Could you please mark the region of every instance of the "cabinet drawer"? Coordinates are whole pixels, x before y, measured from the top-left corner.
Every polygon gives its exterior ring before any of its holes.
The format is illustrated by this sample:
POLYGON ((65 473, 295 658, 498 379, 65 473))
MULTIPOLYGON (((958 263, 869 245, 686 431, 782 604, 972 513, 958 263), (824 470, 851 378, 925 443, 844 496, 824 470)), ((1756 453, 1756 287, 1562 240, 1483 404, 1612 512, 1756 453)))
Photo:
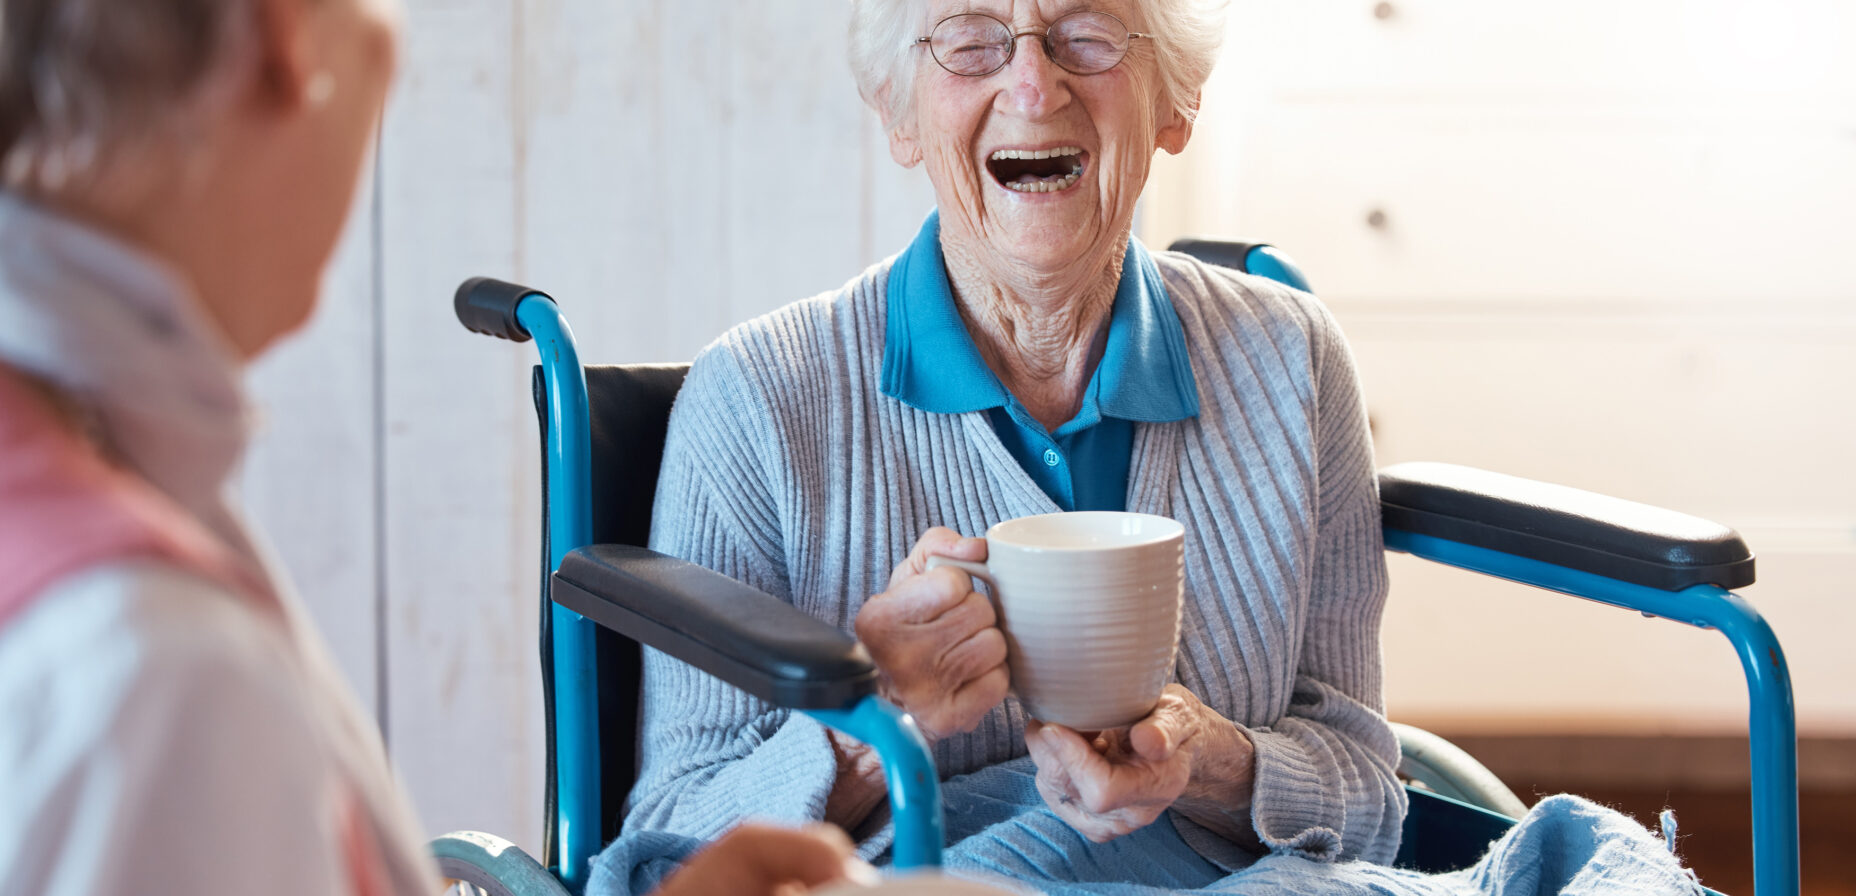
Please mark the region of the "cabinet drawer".
POLYGON ((1576 298, 1818 305, 1856 297, 1856 265, 1845 264, 1856 229, 1856 137, 1811 122, 1777 116, 1757 127, 1722 127, 1682 118, 1481 109, 1388 107, 1366 109, 1320 104, 1259 109, 1236 135, 1214 133, 1205 150, 1242 147, 1216 198, 1195 197, 1184 226, 1215 233, 1257 234, 1278 244, 1302 262, 1320 292, 1334 298, 1388 297, 1437 299, 1576 298))

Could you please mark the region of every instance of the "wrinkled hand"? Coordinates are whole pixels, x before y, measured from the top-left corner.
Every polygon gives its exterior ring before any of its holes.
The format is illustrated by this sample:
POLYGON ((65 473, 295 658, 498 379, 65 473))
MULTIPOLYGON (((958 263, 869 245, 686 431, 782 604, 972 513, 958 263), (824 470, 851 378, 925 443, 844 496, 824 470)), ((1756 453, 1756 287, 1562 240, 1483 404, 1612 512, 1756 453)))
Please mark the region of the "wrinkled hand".
POLYGON ((987 559, 984 539, 963 537, 949 528, 935 527, 922 535, 906 559, 893 570, 887 590, 867 600, 855 620, 856 634, 870 652, 880 674, 879 691, 887 699, 912 714, 930 741, 973 729, 988 712, 1003 701, 1009 686, 1005 641, 989 598, 975 591, 971 576, 956 568, 925 569, 928 558, 935 555, 978 562, 987 559))
MULTIPOLYGON (((1200 766, 1225 772, 1240 764, 1248 775, 1249 741, 1183 686, 1170 684, 1149 716, 1129 727, 1098 733, 1091 740, 1064 726, 1028 721, 1025 740, 1037 768, 1036 784, 1047 805, 1068 824, 1094 842, 1106 842, 1149 825, 1193 790, 1200 766)), ((1222 790, 1241 783, 1246 806, 1250 780, 1210 784, 1222 790)))
POLYGON ((853 856, 853 844, 841 829, 821 823, 798 829, 748 823, 734 829, 692 857, 655 892, 655 896, 704 896, 727 893, 742 896, 799 896, 820 885, 841 882, 872 884, 879 879, 873 868, 853 856))

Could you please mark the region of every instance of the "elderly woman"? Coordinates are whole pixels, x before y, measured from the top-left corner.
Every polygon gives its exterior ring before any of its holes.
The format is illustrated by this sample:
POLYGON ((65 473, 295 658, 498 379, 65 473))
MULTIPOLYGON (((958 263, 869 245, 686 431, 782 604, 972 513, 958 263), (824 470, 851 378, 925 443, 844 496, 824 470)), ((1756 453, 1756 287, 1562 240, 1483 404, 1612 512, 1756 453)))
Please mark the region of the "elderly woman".
MULTIPOLYGON (((4 0, 0 10, 0 533, 0 892, 71 894, 435 894, 438 877, 371 721, 353 700, 296 599, 225 496, 248 434, 250 412, 241 382, 244 365, 307 320, 362 169, 394 64, 394 0, 4 0)), ((842 834, 758 828, 731 835, 665 887, 664 896, 771 892, 855 875, 842 834)))
MULTIPOLYGON (((1386 861, 1396 852, 1405 800, 1394 777, 1398 747, 1381 713, 1379 626, 1386 585, 1367 425, 1348 349, 1330 316, 1310 295, 1140 245, 1129 229, 1154 153, 1182 151, 1222 33, 1221 5, 1203 0, 855 0, 850 53, 862 95, 881 115, 896 162, 925 168, 939 202, 912 244, 842 288, 736 327, 697 358, 673 415, 657 499, 653 546, 749 582, 859 635, 881 670, 883 692, 922 724, 948 785, 952 857, 1032 879, 1132 879, 1189 888, 1273 852, 1386 861), (1097 738, 1028 718, 1009 691, 1005 644, 987 600, 963 572, 924 566, 930 555, 983 560, 989 525, 1026 514, 1117 508, 1171 516, 1186 524, 1186 610, 1176 680, 1147 720, 1097 738)), ((867 854, 885 846, 882 775, 869 750, 808 720, 749 699, 659 654, 646 659, 645 760, 627 825, 707 837, 746 815, 830 820, 861 836, 867 854)))

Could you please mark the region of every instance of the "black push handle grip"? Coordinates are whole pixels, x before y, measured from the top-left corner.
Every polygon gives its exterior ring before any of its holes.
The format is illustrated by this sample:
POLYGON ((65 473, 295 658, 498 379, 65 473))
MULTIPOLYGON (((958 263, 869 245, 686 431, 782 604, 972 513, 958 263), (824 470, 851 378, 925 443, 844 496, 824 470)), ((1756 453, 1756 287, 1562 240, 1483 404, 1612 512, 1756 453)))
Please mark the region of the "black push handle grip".
POLYGON ((546 293, 527 287, 487 277, 473 277, 462 282, 455 293, 454 306, 458 318, 465 328, 475 332, 520 343, 530 340, 530 335, 517 319, 517 308, 524 299, 530 296, 538 296, 553 301, 546 293))
POLYGON ((1190 255, 1204 262, 1249 273, 1249 256, 1252 250, 1271 245, 1263 242, 1249 242, 1187 237, 1178 239, 1169 245, 1168 250, 1190 255))

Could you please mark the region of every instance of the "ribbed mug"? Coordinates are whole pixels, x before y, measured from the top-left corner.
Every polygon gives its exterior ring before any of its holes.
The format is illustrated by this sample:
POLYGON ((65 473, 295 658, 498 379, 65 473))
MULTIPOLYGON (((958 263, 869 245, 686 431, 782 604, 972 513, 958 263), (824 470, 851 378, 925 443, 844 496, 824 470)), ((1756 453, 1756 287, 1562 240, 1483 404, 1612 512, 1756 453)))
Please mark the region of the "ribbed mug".
POLYGON ((1007 642, 1012 689, 1031 717, 1085 732, 1126 726, 1148 715, 1172 675, 1179 636, 1183 590, 1183 524, 1165 517, 1131 512, 1084 511, 1023 517, 998 523, 987 531, 988 559, 984 564, 933 556, 927 566, 956 566, 986 583, 1007 642))

